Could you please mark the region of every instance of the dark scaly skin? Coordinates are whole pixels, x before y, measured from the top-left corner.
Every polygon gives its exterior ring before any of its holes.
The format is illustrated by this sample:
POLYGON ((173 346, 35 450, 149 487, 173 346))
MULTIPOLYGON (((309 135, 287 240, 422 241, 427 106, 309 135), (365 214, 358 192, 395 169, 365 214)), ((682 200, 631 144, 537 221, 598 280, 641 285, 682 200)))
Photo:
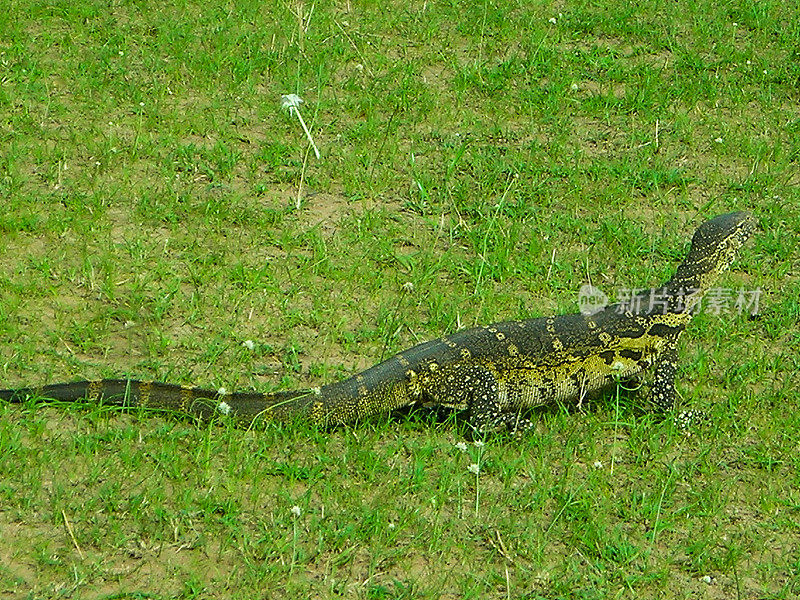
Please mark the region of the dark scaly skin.
POLYGON ((128 380, 88 381, 0 391, 0 399, 19 401, 29 396, 71 401, 87 398, 127 406, 144 406, 207 418, 223 413, 244 420, 288 421, 301 418, 323 426, 342 425, 413 404, 436 405, 468 411, 471 425, 480 433, 500 428, 523 430, 531 423, 519 416, 522 411, 550 403, 580 403, 585 396, 603 390, 617 381, 635 378, 653 367, 652 403, 657 410, 668 411, 674 407, 678 339, 692 317, 691 304, 700 300, 721 273, 729 267, 740 248, 756 228, 751 214, 740 212, 719 216, 702 224, 694 234, 690 252, 670 281, 660 287, 637 294, 628 305, 612 304, 594 315, 572 314, 497 324, 462 331, 417 345, 353 377, 312 390, 269 393, 241 392, 229 394, 183 386, 128 380), (625 310, 632 305, 642 308, 634 314, 625 310))

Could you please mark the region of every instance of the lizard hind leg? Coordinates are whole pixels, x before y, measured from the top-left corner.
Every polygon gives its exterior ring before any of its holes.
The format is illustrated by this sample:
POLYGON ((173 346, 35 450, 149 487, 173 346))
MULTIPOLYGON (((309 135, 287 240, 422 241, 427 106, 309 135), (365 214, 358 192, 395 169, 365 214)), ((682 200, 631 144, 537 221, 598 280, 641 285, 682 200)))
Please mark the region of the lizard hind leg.
POLYGON ((437 404, 467 411, 471 437, 479 438, 496 433, 509 432, 516 436, 533 426, 527 418, 522 418, 518 411, 509 411, 501 395, 501 385, 496 376, 489 370, 480 366, 460 367, 441 379, 441 383, 429 390, 437 404))
POLYGON ((483 422, 482 426, 475 427, 474 433, 479 437, 498 435, 509 435, 514 438, 521 438, 528 432, 533 429, 534 425, 530 419, 522 416, 521 412, 500 412, 483 422))

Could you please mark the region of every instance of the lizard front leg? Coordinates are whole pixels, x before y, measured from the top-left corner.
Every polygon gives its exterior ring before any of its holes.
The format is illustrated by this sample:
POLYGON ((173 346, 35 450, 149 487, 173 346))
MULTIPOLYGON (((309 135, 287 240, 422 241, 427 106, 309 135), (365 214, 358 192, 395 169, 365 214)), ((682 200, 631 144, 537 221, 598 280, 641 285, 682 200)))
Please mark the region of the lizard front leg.
MULTIPOLYGON (((675 345, 670 345, 659 357, 655 365, 654 377, 650 392, 651 396, 650 400, 655 410, 666 413, 675 409, 677 393, 675 387, 675 378, 677 367, 677 349, 675 345)), ((680 429, 686 429, 694 425, 706 422, 707 417, 702 411, 688 410, 677 413, 674 417, 680 429)))
POLYGON ((653 380, 650 391, 650 399, 655 409, 662 412, 669 412, 674 408, 676 399, 675 378, 677 367, 677 348, 673 345, 669 345, 661 354, 656 361, 655 366, 653 380))

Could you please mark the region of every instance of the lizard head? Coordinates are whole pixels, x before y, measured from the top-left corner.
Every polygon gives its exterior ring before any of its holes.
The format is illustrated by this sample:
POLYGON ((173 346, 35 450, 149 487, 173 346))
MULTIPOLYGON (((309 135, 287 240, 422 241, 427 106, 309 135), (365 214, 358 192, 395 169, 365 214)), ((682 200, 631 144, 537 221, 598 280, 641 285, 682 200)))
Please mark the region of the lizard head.
POLYGON ((723 252, 731 248, 735 252, 743 245, 755 230, 756 226, 756 221, 751 212, 742 211, 727 214, 716 217, 705 222, 698 228, 693 236, 690 254, 697 252, 704 254, 712 253, 716 251, 723 252))
POLYGON ((675 276, 670 283, 673 287, 696 288, 702 295, 710 287, 721 273, 728 269, 742 246, 756 229, 756 220, 750 212, 735 212, 719 216, 704 222, 696 231, 693 236, 690 250, 685 260, 678 268, 675 276))

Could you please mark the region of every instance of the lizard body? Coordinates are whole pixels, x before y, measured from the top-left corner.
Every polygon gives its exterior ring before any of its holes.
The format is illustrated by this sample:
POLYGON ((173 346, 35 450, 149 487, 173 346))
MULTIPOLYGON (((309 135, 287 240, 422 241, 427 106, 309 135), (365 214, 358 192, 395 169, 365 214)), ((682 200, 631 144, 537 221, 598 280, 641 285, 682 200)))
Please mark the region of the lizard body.
POLYGON ((531 424, 520 415, 526 410, 550 403, 576 403, 618 381, 632 379, 653 368, 652 402, 658 410, 669 411, 675 402, 674 378, 677 366, 677 340, 693 316, 693 309, 722 271, 726 270, 756 226, 751 214, 742 212, 719 216, 702 224, 694 234, 689 253, 672 278, 661 287, 640 292, 624 304, 612 304, 592 315, 572 314, 495 324, 461 331, 413 347, 354 376, 318 389, 268 393, 247 392, 225 393, 163 383, 116 379, 48 385, 43 387, 0 390, 0 399, 18 401, 30 396, 70 401, 85 398, 129 406, 145 406, 208 418, 222 412, 250 422, 256 419, 283 421, 304 418, 323 426, 342 425, 409 405, 435 405, 468 411, 471 424, 480 433, 500 428, 520 431, 531 424))

